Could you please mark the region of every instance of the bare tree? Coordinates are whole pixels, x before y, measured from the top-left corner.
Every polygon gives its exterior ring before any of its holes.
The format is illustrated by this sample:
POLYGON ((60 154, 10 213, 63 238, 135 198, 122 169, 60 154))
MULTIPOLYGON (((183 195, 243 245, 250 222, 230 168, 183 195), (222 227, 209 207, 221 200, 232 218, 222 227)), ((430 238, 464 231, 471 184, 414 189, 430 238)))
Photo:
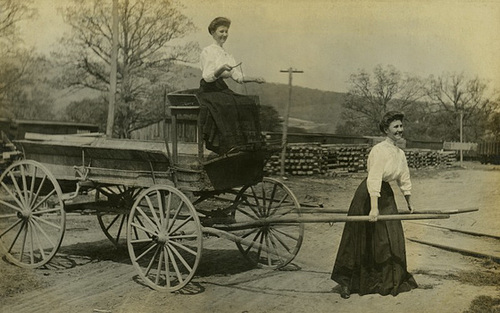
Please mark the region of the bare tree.
POLYGON ((350 87, 343 104, 345 109, 343 114, 344 124, 339 126, 338 132, 344 133, 365 134, 373 134, 378 132, 378 123, 386 111, 393 110, 410 111, 414 110, 418 100, 425 94, 422 91, 422 83, 419 78, 401 74, 394 66, 390 65, 384 67, 377 65, 371 74, 364 70, 361 70, 357 73, 351 75, 349 81, 350 87))
POLYGON ((449 140, 458 140, 460 132, 459 128, 461 117, 467 140, 478 140, 485 132, 487 125, 488 116, 500 107, 497 101, 491 101, 490 97, 486 95, 487 91, 487 84, 479 78, 468 78, 462 73, 447 73, 437 77, 430 76, 426 92, 431 102, 430 103, 432 110, 441 117, 438 122, 449 125, 448 134, 442 134, 449 140))
POLYGON ((10 118, 52 118, 51 110, 51 106, 47 92, 42 86, 43 81, 42 74, 46 69, 46 61, 42 58, 36 55, 31 51, 21 47, 22 39, 19 34, 19 23, 34 16, 36 12, 31 6, 32 0, 0 0, 0 116, 10 118))
POLYGON ((31 17, 35 14, 35 10, 31 8, 32 0, 0 0, 0 42, 3 44, 7 43, 11 44, 16 43, 19 39, 19 31, 18 27, 20 22, 31 17))
POLYGON ((0 116, 9 118, 28 119, 40 119, 51 120, 55 118, 53 110, 53 98, 50 93, 54 90, 48 81, 47 76, 50 76, 52 66, 44 57, 38 56, 31 51, 23 49, 18 49, 14 53, 0 57, 0 116))
MULTIPOLYGON (((117 117, 122 116, 121 120, 116 123, 120 136, 128 136, 129 132, 145 121, 142 112, 147 104, 148 95, 159 85, 172 84, 171 80, 175 79, 174 62, 194 62, 198 55, 198 45, 191 42, 182 43, 185 36, 195 30, 194 24, 180 11, 181 7, 179 3, 172 0, 120 0, 119 5, 119 43, 117 85, 117 117)), ((64 19, 72 28, 72 35, 62 39, 62 44, 67 50, 60 54, 60 59, 65 60, 66 70, 60 81, 67 87, 80 88, 89 88, 105 92, 109 89, 110 58, 112 41, 111 12, 111 1, 95 0, 88 1, 74 0, 62 11, 64 19)))
POLYGON ((487 129, 486 140, 493 140, 500 141, 500 112, 493 112, 489 117, 487 121, 487 129))
POLYGON ((103 132, 106 130, 107 112, 107 100, 105 96, 102 96, 94 99, 87 98, 77 101, 72 102, 66 107, 65 112, 66 118, 67 120, 82 123, 88 123, 98 125, 99 131, 103 132))

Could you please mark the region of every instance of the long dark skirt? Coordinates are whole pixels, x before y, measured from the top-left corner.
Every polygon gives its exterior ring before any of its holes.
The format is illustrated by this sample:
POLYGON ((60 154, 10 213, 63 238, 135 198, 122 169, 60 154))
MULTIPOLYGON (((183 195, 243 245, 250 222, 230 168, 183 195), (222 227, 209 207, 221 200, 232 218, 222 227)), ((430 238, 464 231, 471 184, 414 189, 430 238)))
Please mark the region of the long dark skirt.
POLYGON ((257 105, 253 98, 244 95, 238 94, 229 89, 225 81, 221 78, 210 84, 201 79, 199 91, 197 95, 200 102, 200 111, 199 120, 202 136, 205 142, 206 148, 219 154, 223 154, 234 148, 241 150, 252 150, 260 148, 262 144, 262 138, 259 120, 259 110, 257 105))
MULTIPOLYGON (((344 228, 331 278, 339 284, 349 287, 352 293, 357 293, 361 295, 377 293, 384 295, 393 294, 395 297, 398 293, 408 291, 418 286, 411 274, 407 272, 405 241, 401 221, 378 221, 376 222, 346 222, 344 228)), ((370 197, 368 193, 365 179, 357 189, 347 215, 368 215, 370 211, 370 197)), ((392 188, 389 183, 383 182, 378 203, 380 215, 397 214, 397 209, 392 188)))

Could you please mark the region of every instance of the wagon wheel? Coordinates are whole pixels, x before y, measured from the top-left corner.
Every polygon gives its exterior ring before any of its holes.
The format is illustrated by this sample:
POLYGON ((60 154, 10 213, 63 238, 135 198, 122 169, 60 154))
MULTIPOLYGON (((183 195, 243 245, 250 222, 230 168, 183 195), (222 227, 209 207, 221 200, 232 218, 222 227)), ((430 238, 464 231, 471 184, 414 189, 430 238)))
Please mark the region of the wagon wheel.
POLYGON ((143 191, 137 198, 133 205, 127 225, 127 243, 131 260, 139 275, 145 283, 154 289, 159 290, 173 291, 181 289, 191 280, 199 263, 202 247, 202 234, 200 221, 194 207, 187 197, 175 187, 164 185, 155 185, 143 191))
POLYGON ((16 265, 27 268, 35 268, 45 265, 53 258, 60 246, 64 235, 66 218, 61 188, 55 178, 46 167, 39 163, 31 160, 23 160, 13 164, 7 168, 0 178, 1 189, 0 210, 0 247, 6 254, 6 258, 16 265))
MULTIPOLYGON (((303 223, 275 223, 239 231, 235 233, 243 239, 251 240, 252 244, 248 245, 243 245, 237 242, 238 248, 245 258, 259 267, 280 268, 290 263, 295 257, 299 250, 302 243, 304 231, 304 227, 303 223)), ((237 196, 235 202, 237 206, 235 212, 235 219, 237 223, 251 222, 265 218, 273 218, 282 217, 291 218, 301 216, 300 211, 300 205, 297 199, 289 188, 279 181, 271 178, 264 178, 263 181, 251 186, 247 186, 242 189, 237 196)))
POLYGON ((97 219, 102 230, 108 239, 117 247, 126 242, 126 227, 130 211, 134 202, 141 190, 140 188, 135 188, 124 186, 98 186, 96 192, 96 202, 100 201, 101 195, 105 196, 112 207, 109 211, 103 210, 97 212, 97 219))

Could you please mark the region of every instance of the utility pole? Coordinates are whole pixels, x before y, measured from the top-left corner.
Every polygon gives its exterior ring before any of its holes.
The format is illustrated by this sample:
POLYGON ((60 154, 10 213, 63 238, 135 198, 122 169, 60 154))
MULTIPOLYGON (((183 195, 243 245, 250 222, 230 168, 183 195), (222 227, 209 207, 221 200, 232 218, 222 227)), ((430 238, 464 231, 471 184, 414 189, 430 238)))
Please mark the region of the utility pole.
POLYGON ((303 73, 303 71, 294 69, 291 67, 286 70, 280 70, 280 72, 289 74, 289 96, 288 103, 285 109, 284 121, 283 125, 282 138, 282 146, 281 161, 280 174, 283 178, 285 175, 285 160, 287 144, 288 121, 289 117, 292 97, 292 79, 293 73, 303 73))
POLYGON ((114 116, 116 96, 117 74, 117 67, 118 33, 118 0, 112 0, 112 44, 111 59, 110 80, 109 99, 108 112, 106 134, 107 138, 112 138, 114 125, 114 116))
POLYGON ((463 113, 464 113, 462 108, 460 111, 460 124, 459 122, 460 128, 460 166, 462 169, 463 165, 463 113))

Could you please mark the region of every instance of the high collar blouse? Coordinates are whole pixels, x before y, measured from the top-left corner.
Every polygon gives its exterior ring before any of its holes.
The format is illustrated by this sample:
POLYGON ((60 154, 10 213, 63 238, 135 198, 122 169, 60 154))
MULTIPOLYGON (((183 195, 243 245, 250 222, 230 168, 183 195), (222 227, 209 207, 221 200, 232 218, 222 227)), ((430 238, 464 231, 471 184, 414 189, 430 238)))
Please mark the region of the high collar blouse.
MULTIPOLYGON (((200 65, 202 72, 202 78, 207 82, 211 82, 216 81, 215 72, 218 68, 224 64, 228 64, 232 66, 236 65, 235 60, 232 55, 226 52, 222 47, 215 43, 204 48, 201 53, 200 58, 200 65)), ((243 75, 240 67, 237 67, 228 72, 229 71, 224 71, 219 77, 226 78, 232 77, 231 78, 239 83, 243 83, 243 75)))
POLYGON ((375 196, 380 197, 380 193, 382 181, 388 182, 392 181, 396 181, 404 195, 410 195, 412 186, 410 179, 410 175, 405 154, 403 150, 396 146, 395 142, 388 138, 385 139, 385 140, 375 145, 371 150, 368 157, 367 166, 368 170, 367 187, 370 196, 375 196))

